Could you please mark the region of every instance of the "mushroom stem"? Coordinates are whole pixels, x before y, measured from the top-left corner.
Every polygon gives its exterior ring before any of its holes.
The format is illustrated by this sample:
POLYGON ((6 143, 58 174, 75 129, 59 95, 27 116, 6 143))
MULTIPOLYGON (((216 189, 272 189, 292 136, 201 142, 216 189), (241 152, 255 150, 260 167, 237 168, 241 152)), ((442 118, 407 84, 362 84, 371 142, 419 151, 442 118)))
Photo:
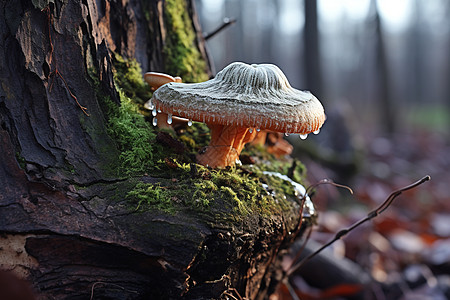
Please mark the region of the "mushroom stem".
POLYGON ((209 125, 211 132, 211 140, 209 145, 203 153, 197 155, 197 162, 200 164, 209 166, 213 168, 234 165, 237 160, 239 160, 239 156, 245 144, 253 140, 257 133, 254 131, 250 133, 248 128, 234 126, 232 125, 209 125))

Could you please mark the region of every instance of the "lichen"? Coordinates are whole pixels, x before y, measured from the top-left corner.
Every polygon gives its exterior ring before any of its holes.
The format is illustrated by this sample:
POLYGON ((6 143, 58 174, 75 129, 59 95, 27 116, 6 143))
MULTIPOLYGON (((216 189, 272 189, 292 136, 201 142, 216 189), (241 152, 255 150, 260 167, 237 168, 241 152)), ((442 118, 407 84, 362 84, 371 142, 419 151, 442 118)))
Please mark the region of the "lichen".
POLYGON ((206 70, 206 63, 197 47, 195 42, 196 37, 192 22, 189 15, 186 1, 182 0, 166 0, 164 8, 164 21, 167 32, 163 50, 166 72, 174 76, 181 76, 184 82, 201 82, 209 79, 206 70))

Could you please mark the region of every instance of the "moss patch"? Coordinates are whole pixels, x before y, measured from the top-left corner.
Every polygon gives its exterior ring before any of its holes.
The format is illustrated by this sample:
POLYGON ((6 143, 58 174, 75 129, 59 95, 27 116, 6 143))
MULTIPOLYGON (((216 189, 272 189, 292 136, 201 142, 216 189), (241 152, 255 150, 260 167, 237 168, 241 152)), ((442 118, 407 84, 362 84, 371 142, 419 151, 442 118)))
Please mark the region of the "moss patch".
POLYGON ((253 157, 259 161, 255 165, 258 171, 262 172, 265 171, 273 172, 277 172, 284 175, 288 175, 291 179, 300 183, 305 181, 306 175, 306 169, 304 165, 299 161, 295 159, 293 160, 280 159, 276 158, 273 154, 267 152, 265 147, 260 145, 254 145, 248 144, 244 149, 241 154, 253 157))
POLYGON ((180 163, 174 160, 169 161, 165 160, 165 164, 161 161, 156 164, 161 170, 158 184, 146 183, 139 182, 127 196, 128 200, 136 206, 143 210, 153 208, 161 209, 167 212, 174 213, 180 209, 189 208, 199 213, 207 213, 213 215, 221 215, 225 218, 230 217, 230 212, 235 217, 240 218, 250 214, 269 215, 280 213, 292 207, 292 202, 296 196, 292 185, 276 177, 265 175, 257 166, 245 166, 233 168, 217 169, 210 169, 194 163, 180 163))
POLYGON ((118 172, 125 175, 136 175, 143 174, 149 170, 154 166, 155 154, 159 152, 158 149, 159 145, 155 143, 156 134, 150 124, 146 122, 143 116, 138 113, 138 107, 120 90, 121 106, 110 115, 108 122, 108 134, 115 140, 117 147, 120 152, 119 159, 121 163, 118 172))
POLYGON ((147 184, 142 182, 138 182, 131 191, 128 191, 127 198, 137 202, 137 206, 136 209, 140 209, 141 207, 148 206, 168 212, 173 213, 175 207, 172 202, 172 197, 170 191, 166 187, 162 188, 161 183, 155 184, 147 184))
POLYGON ((113 64, 116 71, 114 75, 114 79, 116 83, 125 96, 131 99, 135 102, 139 104, 144 104, 149 98, 150 100, 152 94, 148 85, 144 81, 142 75, 142 71, 141 67, 137 61, 133 59, 126 59, 119 55, 120 54, 115 53, 114 56, 113 64))
POLYGON ((174 76, 181 76, 184 82, 201 82, 209 79, 206 70, 206 63, 195 44, 196 37, 192 22, 189 16, 185 0, 166 0, 164 8, 164 19, 167 32, 163 51, 165 63, 166 72, 174 76))

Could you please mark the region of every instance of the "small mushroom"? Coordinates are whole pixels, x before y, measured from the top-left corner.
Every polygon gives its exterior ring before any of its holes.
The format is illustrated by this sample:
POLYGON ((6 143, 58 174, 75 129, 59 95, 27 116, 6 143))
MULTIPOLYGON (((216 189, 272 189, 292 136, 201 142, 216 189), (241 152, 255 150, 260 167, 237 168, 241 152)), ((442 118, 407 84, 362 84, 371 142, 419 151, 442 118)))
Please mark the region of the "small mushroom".
POLYGON ((154 72, 148 72, 144 74, 144 78, 151 88, 154 91, 163 85, 170 82, 180 82, 181 84, 182 80, 181 77, 173 77, 170 75, 162 73, 154 72))
MULTIPOLYGON (((161 87, 161 86, 170 82, 177 82, 181 83, 182 81, 181 77, 173 77, 167 74, 155 72, 148 72, 144 74, 144 78, 150 87, 152 91, 154 91, 161 87)), ((161 128, 171 128, 171 123, 177 124, 178 123, 185 123, 187 120, 177 118, 173 118, 172 122, 166 123, 167 115, 163 113, 157 114, 157 112, 153 106, 151 100, 144 104, 144 107, 148 109, 153 111, 153 114, 155 118, 153 121, 153 125, 157 125, 161 128)))
POLYGON ((263 129, 271 131, 286 133, 298 133, 303 138, 309 133, 313 132, 317 133, 325 120, 324 110, 319 100, 310 93, 292 88, 284 74, 277 66, 271 64, 249 65, 244 63, 236 62, 229 65, 217 74, 216 78, 200 83, 189 84, 172 82, 164 85, 155 91, 151 100, 154 108, 168 114, 168 119, 175 115, 192 120, 207 123, 211 130, 211 141, 206 150, 197 155, 197 162, 214 168, 233 165, 239 160, 239 155, 245 144, 253 140, 257 132, 263 129))
POLYGON ((278 132, 273 132, 265 130, 261 130, 255 138, 251 143, 253 145, 266 145, 267 152, 272 154, 276 157, 282 157, 286 155, 290 155, 293 150, 293 146, 287 141, 283 138, 283 134, 278 132))

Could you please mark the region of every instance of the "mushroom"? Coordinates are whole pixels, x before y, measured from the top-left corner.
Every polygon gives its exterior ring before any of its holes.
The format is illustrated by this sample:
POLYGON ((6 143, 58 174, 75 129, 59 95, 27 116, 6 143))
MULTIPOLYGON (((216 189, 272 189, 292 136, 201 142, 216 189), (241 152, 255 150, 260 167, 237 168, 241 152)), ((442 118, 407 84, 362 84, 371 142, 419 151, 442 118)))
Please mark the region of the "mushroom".
POLYGON ((155 91, 151 100, 151 104, 154 108, 168 114, 168 121, 175 115, 189 119, 206 123, 211 128, 211 141, 207 149, 197 155, 197 163, 215 168, 234 165, 239 158, 240 153, 246 143, 250 142, 261 129, 285 133, 298 133, 304 139, 309 132, 317 133, 325 120, 324 110, 319 100, 310 93, 292 88, 284 74, 277 66, 271 64, 249 65, 238 61, 229 65, 217 74, 215 78, 205 82, 188 84, 172 82, 164 85, 155 91))
POLYGON ((148 72, 144 74, 144 78, 146 82, 150 85, 151 89, 154 91, 163 85, 170 82, 180 82, 181 84, 182 80, 181 77, 173 77, 170 75, 162 73, 154 72, 148 72))
POLYGON ((292 153, 293 147, 290 143, 283 138, 283 134, 278 132, 273 132, 265 130, 261 130, 255 138, 251 143, 253 145, 267 145, 267 152, 272 154, 276 157, 282 157, 286 155, 290 155, 292 153))
MULTIPOLYGON (((148 72, 143 75, 145 80, 151 88, 152 91, 154 91, 161 87, 161 86, 170 82, 177 82, 181 83, 182 81, 181 77, 173 77, 167 74, 155 72, 148 72)), ((151 105, 151 101, 149 101, 144 104, 144 107, 148 109, 153 111, 152 113, 154 117, 155 117, 153 121, 153 125, 157 125, 161 128, 171 128, 171 123, 173 122, 166 123, 164 119, 168 119, 166 114, 161 114, 157 115, 157 111, 153 109, 156 109, 151 105)), ((186 120, 174 118, 175 123, 185 123, 186 120)))

